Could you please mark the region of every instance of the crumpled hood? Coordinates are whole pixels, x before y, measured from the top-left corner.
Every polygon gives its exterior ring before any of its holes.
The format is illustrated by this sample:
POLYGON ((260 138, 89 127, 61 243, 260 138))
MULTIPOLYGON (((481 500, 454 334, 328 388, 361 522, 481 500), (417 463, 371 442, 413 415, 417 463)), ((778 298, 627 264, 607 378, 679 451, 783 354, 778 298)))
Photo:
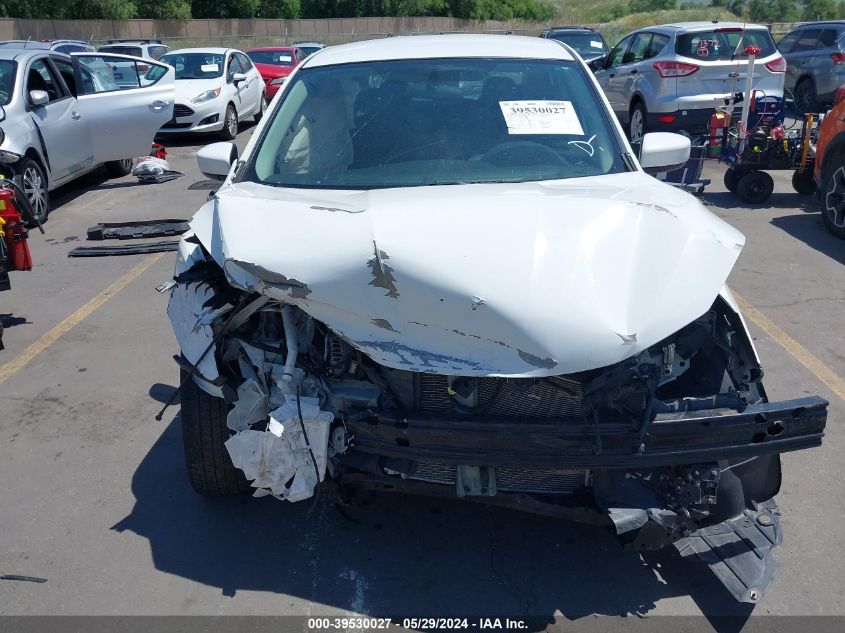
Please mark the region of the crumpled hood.
POLYGON ((629 357, 665 338, 709 310, 745 243, 742 234, 706 210, 696 199, 641 172, 624 174, 541 183, 446 186, 365 191, 325 191, 282 189, 245 182, 225 187, 192 218, 191 229, 237 287, 252 289, 288 301, 335 330, 379 364, 401 369, 457 375, 542 376, 562 374, 606 366, 629 357))

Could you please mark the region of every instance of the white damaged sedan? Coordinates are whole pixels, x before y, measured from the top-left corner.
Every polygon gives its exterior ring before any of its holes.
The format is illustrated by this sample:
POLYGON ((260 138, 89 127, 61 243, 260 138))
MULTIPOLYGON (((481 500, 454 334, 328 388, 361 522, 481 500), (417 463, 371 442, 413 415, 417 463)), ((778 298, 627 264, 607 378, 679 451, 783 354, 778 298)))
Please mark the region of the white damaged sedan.
POLYGON ((549 40, 508 36, 449 35, 378 40, 333 47, 308 58, 292 75, 240 158, 233 144, 217 143, 199 151, 200 169, 225 183, 195 215, 180 245, 168 312, 182 351, 181 416, 190 483, 202 494, 254 493, 297 502, 330 485, 350 502, 359 490, 454 496, 603 526, 634 550, 676 546, 683 555, 699 554, 739 601, 756 602, 775 574, 782 531, 775 497, 781 482, 780 454, 821 444, 829 403, 817 396, 769 403, 754 345, 725 282, 744 244, 744 237, 688 194, 661 183, 643 171, 665 171, 688 160, 689 140, 672 134, 646 134, 638 162, 588 68, 566 47, 549 40))

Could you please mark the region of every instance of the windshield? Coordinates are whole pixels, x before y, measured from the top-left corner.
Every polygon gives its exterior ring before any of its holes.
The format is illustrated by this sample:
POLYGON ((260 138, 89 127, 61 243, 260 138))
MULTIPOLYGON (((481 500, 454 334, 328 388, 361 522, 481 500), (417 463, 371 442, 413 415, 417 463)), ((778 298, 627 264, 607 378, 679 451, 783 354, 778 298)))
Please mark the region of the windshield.
POLYGON ((211 79, 223 76, 224 55, 215 53, 170 53, 161 57, 159 61, 175 67, 175 79, 211 79))
POLYGON ((360 189, 466 183, 538 181, 624 172, 621 149, 605 110, 581 66, 577 62, 497 59, 427 59, 359 63, 301 70, 276 109, 243 179, 279 186, 360 189))
POLYGON ((294 56, 292 50, 284 50, 282 51, 250 51, 246 53, 254 63, 268 64, 271 65, 294 66, 294 56))
POLYGON ((4 106, 9 104, 13 93, 15 81, 16 62, 9 60, 0 60, 0 105, 4 106))
POLYGON ((744 56, 744 50, 750 44, 760 48, 759 58, 768 57, 776 52, 776 47, 768 30, 759 29, 742 31, 739 27, 734 29, 717 29, 709 31, 682 34, 677 36, 676 49, 677 54, 686 57, 706 61, 729 60, 744 56))
POLYGON ((140 47, 126 46, 104 46, 99 49, 100 52, 104 52, 137 57, 143 57, 143 52, 140 47))
POLYGON ((552 39, 566 43, 582 56, 587 55, 591 55, 600 56, 608 52, 608 48, 602 36, 597 33, 556 33, 552 32, 548 37, 552 39))

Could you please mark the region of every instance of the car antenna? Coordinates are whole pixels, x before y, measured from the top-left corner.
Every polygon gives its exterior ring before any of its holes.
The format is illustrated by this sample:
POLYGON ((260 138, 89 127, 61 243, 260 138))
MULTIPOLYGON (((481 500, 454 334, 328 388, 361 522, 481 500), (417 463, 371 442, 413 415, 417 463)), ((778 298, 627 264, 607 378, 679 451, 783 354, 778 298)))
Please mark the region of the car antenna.
POLYGON ((27 46, 31 38, 31 36, 28 36, 25 41, 24 46, 24 48, 27 48, 27 46))

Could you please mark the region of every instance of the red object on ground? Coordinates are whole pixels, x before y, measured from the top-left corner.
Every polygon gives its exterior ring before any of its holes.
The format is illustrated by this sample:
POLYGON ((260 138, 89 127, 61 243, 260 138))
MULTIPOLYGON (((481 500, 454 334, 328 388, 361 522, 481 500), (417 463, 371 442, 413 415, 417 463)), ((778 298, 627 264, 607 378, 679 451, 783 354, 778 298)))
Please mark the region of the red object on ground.
POLYGON ((9 270, 31 270, 33 263, 27 243, 28 233, 25 227, 20 213, 15 204, 15 196, 14 191, 7 189, 0 189, 0 216, 4 221, 3 230, 9 258, 9 270))
POLYGON ((166 159, 166 147, 153 141, 150 156, 152 156, 161 159, 166 159))

